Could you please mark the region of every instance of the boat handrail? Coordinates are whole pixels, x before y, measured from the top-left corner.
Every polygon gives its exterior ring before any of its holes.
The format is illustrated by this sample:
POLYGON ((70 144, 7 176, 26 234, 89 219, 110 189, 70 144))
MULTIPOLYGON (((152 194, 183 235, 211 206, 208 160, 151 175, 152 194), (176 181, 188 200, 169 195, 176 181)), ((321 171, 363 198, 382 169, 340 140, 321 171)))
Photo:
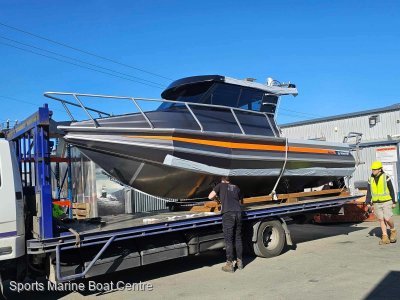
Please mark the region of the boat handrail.
MULTIPOLYGON (((71 119, 71 121, 75 121, 70 110, 68 108, 67 104, 72 106, 79 107, 83 108, 82 105, 78 104, 62 99, 58 98, 54 96, 48 97, 45 92, 45 96, 54 100, 61 102, 61 103, 69 116, 71 119)), ((107 116, 111 116, 111 114, 89 107, 85 107, 86 110, 98 113, 99 117, 102 117, 103 115, 107 116)), ((52 94, 56 95, 58 93, 49 92, 52 94)))
POLYGON ((266 112, 259 112, 245 109, 213 104, 196 103, 164 99, 135 97, 125 96, 118 96, 94 94, 90 94, 67 92, 45 92, 43 96, 57 101, 61 103, 72 121, 77 121, 68 107, 70 105, 81 108, 91 120, 96 128, 101 126, 93 116, 92 116, 90 112, 94 112, 98 114, 101 119, 104 116, 110 117, 113 114, 108 113, 92 108, 85 106, 81 98, 79 97, 103 98, 108 99, 131 100, 137 109, 146 121, 151 129, 155 129, 155 127, 145 113, 138 102, 139 101, 156 102, 180 104, 184 105, 196 122, 201 132, 203 132, 204 128, 200 121, 191 107, 194 106, 223 109, 231 112, 232 115, 241 131, 241 133, 245 135, 246 133, 236 114, 236 111, 260 115, 264 116, 267 120, 269 126, 275 136, 278 136, 276 129, 271 122, 270 117, 274 117, 274 113, 266 112), (75 99, 76 103, 63 99, 59 96, 68 96, 75 99))

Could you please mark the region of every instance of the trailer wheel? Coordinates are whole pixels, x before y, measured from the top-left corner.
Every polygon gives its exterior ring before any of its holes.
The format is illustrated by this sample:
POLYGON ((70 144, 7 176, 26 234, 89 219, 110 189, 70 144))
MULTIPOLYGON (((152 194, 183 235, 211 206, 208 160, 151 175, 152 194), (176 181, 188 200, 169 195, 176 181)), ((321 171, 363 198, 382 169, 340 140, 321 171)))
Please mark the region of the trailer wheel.
POLYGON ((268 221, 261 223, 258 229, 257 236, 257 241, 253 245, 253 249, 255 254, 260 257, 268 258, 272 257, 277 256, 281 253, 285 245, 286 240, 285 236, 285 232, 282 225, 280 221, 275 220, 273 221, 268 221))

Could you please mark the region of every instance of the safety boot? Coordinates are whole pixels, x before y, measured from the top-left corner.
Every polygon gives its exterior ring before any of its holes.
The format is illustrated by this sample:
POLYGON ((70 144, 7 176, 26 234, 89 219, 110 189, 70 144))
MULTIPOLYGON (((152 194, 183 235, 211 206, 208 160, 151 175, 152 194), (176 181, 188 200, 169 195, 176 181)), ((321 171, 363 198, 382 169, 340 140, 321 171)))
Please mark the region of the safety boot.
POLYGON ((234 267, 232 262, 231 261, 227 261, 225 266, 222 267, 222 269, 223 271, 233 273, 234 271, 234 267))
POLYGON ((397 231, 395 229, 391 229, 393 230, 390 230, 390 238, 389 238, 391 243, 395 243, 397 240, 397 231))
POLYGON ((388 235, 383 235, 381 241, 380 239, 379 245, 390 244, 390 239, 389 241, 388 235))
POLYGON ((237 259, 236 264, 237 268, 240 270, 242 270, 244 268, 243 261, 241 259, 237 259))

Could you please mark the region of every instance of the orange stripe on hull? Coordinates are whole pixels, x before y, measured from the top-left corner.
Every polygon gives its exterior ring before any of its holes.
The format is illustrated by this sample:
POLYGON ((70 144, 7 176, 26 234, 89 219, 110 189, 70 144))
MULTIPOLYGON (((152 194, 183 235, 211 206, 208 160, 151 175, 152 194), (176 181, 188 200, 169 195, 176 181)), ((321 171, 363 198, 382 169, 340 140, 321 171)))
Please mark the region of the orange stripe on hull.
MULTIPOLYGON (((246 143, 232 142, 228 142, 212 140, 198 139, 178 137, 168 136, 127 136, 131 138, 155 139, 175 141, 196 144, 211 146, 227 148, 234 149, 259 150, 286 152, 286 146, 269 145, 246 143)), ((288 152, 308 153, 327 154, 335 155, 337 153, 333 150, 303 147, 288 146, 288 152)))

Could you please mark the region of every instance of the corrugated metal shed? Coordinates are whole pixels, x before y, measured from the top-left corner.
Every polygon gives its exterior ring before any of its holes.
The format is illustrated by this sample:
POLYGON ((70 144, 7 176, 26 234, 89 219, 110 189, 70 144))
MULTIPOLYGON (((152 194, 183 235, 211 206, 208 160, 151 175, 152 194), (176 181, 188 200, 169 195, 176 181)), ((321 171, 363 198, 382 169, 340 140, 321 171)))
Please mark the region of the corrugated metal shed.
MULTIPOLYGON (((363 133, 360 148, 360 161, 364 163, 358 166, 352 178, 351 183, 367 180, 370 173, 370 166, 372 162, 376 160, 377 149, 389 145, 395 146, 397 150, 397 158, 399 153, 400 131, 400 103, 386 107, 323 118, 314 119, 281 125, 282 134, 287 137, 301 139, 314 139, 335 142, 343 142, 344 137, 351 132, 363 133)), ((393 170, 393 177, 396 188, 398 185, 399 172, 400 170, 399 162, 394 161, 385 163, 387 168, 393 170)), ((355 141, 348 141, 352 143, 355 141)))
POLYGON ((376 160, 375 157, 376 149, 379 147, 366 147, 368 148, 363 148, 361 152, 360 153, 360 160, 362 163, 357 167, 355 172, 352 176, 357 179, 354 181, 367 181, 370 174, 371 173, 370 168, 372 162, 376 160))
POLYGON ((280 125, 283 135, 289 137, 293 137, 305 139, 320 139, 329 141, 342 142, 344 137, 351 131, 363 133, 362 142, 378 140, 387 140, 389 136, 400 134, 400 103, 386 108, 365 111, 349 114, 335 116, 331 117, 315 119, 299 122, 280 125), (375 125, 370 124, 371 119, 375 119, 375 125))

